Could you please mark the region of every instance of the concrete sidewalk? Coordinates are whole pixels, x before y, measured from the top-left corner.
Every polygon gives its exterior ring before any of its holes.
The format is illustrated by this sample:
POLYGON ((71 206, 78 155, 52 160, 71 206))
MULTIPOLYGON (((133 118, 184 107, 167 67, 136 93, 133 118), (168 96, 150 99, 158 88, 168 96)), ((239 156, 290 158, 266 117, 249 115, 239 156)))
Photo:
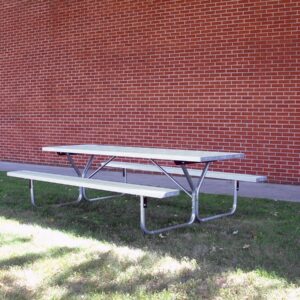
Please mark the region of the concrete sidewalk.
MULTIPOLYGON (((287 185, 263 183, 255 183, 241 182, 239 194, 241 196, 257 198, 263 198, 277 200, 296 202, 300 202, 300 185, 287 185)), ((28 170, 63 174, 76 175, 73 168, 52 166, 28 164, 6 162, 0 161, 0 171, 24 170, 28 170)), ((132 183, 136 183, 169 187, 176 187, 166 176, 160 175, 137 174, 129 173, 128 181, 132 183)), ((224 180, 205 179, 202 191, 205 193, 216 194, 225 194, 232 195, 232 182, 224 180)), ((97 177, 105 180, 117 180, 122 181, 121 172, 104 171, 97 175, 97 177)), ((184 178, 180 177, 176 177, 182 184, 186 184, 184 178)))

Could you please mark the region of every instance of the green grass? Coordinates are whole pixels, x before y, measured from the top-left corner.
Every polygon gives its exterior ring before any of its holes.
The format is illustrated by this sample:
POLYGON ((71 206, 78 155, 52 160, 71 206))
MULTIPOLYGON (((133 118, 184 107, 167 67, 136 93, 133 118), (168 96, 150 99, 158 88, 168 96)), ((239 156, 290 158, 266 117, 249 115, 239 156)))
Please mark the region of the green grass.
MULTIPOLYGON (((129 196, 113 200, 55 208, 46 207, 38 209, 31 207, 27 182, 6 177, 5 172, 0 175, 0 299, 300 299, 300 204, 260 199, 240 198, 237 213, 233 216, 173 231, 165 235, 143 236, 139 226, 139 202, 137 198, 129 196)), ((151 200, 148 207, 149 227, 162 226, 175 221, 185 221, 189 218, 190 202, 186 196, 182 195, 176 199, 160 200, 151 200)), ((37 202, 44 203, 71 200, 76 196, 77 189, 54 185, 37 183, 37 202)), ((228 196, 203 195, 202 199, 203 210, 208 214, 222 211, 229 207, 232 199, 228 196)))

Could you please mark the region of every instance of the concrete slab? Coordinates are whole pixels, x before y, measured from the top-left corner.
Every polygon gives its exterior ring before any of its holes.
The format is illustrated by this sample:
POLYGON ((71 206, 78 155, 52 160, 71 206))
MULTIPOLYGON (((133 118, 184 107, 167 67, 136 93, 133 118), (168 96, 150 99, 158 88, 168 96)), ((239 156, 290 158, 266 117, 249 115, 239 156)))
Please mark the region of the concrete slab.
MULTIPOLYGON (((241 182, 239 194, 241 196, 257 198, 262 198, 285 201, 298 202, 300 203, 300 185, 288 185, 264 183, 255 183, 241 182)), ((25 170, 37 171, 64 174, 76 175, 73 169, 68 167, 62 167, 42 165, 28 164, 8 162, 0 161, 0 171, 25 170)), ((138 183, 158 186, 171 187, 176 187, 166 176, 160 175, 139 174, 129 173, 128 181, 132 183, 138 183)), ((203 188, 203 193, 232 195, 232 189, 233 187, 232 182, 223 180, 206 179, 203 188)), ((97 174, 97 178, 101 178, 101 179, 121 181, 123 180, 121 172, 105 171, 97 174)), ((176 177, 182 184, 186 184, 184 178, 180 177, 176 177)))

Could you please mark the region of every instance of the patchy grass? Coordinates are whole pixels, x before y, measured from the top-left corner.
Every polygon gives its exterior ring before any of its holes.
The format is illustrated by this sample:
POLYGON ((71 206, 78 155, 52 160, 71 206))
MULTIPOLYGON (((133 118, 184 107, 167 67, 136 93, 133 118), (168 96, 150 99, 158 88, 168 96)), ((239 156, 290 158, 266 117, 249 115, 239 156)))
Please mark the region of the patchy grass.
MULTIPOLYGON (((37 209, 30 206, 28 186, 26 181, 9 178, 3 173, 0 173, 0 299, 257 299, 300 299, 300 204, 257 199, 240 198, 238 210, 235 216, 200 224, 196 224, 188 228, 173 231, 165 235, 145 236, 141 233, 139 226, 139 201, 134 197, 125 197, 113 200, 55 208, 46 207, 37 209)), ((162 226, 169 222, 187 220, 191 202, 183 195, 175 199, 149 201, 149 227, 162 226)), ((76 189, 60 186, 37 183, 37 201, 44 203, 72 199, 76 196, 76 189)), ((217 212, 230 206, 231 197, 225 196, 204 195, 202 199, 203 209, 207 213, 217 212)))

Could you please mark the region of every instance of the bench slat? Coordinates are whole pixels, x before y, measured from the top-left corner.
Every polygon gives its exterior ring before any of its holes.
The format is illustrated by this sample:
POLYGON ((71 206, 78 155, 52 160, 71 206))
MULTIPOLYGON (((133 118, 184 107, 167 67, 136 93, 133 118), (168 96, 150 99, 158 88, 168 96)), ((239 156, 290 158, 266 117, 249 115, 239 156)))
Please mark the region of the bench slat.
POLYGON ((118 182, 114 182, 95 179, 83 178, 79 177, 54 174, 40 172, 26 171, 12 171, 7 173, 8 176, 26 179, 53 183, 81 187, 94 189, 120 193, 149 197, 158 198, 160 199, 173 196, 177 196, 179 194, 179 190, 166 188, 133 184, 118 182))
MULTIPOLYGON (((252 182, 262 182, 266 181, 267 177, 259 175, 252 175, 235 173, 223 172, 213 171, 209 171, 205 174, 207 178, 219 179, 230 180, 234 180, 252 182)), ((157 166, 148 164, 130 163, 117 161, 113 161, 106 165, 109 167, 120 168, 135 170, 140 171, 157 172, 161 173, 161 170, 157 166)), ((170 167, 162 166, 165 171, 171 174, 180 175, 184 175, 182 169, 177 167, 170 167)), ((201 176, 203 170, 192 169, 188 169, 190 176, 201 176)))

